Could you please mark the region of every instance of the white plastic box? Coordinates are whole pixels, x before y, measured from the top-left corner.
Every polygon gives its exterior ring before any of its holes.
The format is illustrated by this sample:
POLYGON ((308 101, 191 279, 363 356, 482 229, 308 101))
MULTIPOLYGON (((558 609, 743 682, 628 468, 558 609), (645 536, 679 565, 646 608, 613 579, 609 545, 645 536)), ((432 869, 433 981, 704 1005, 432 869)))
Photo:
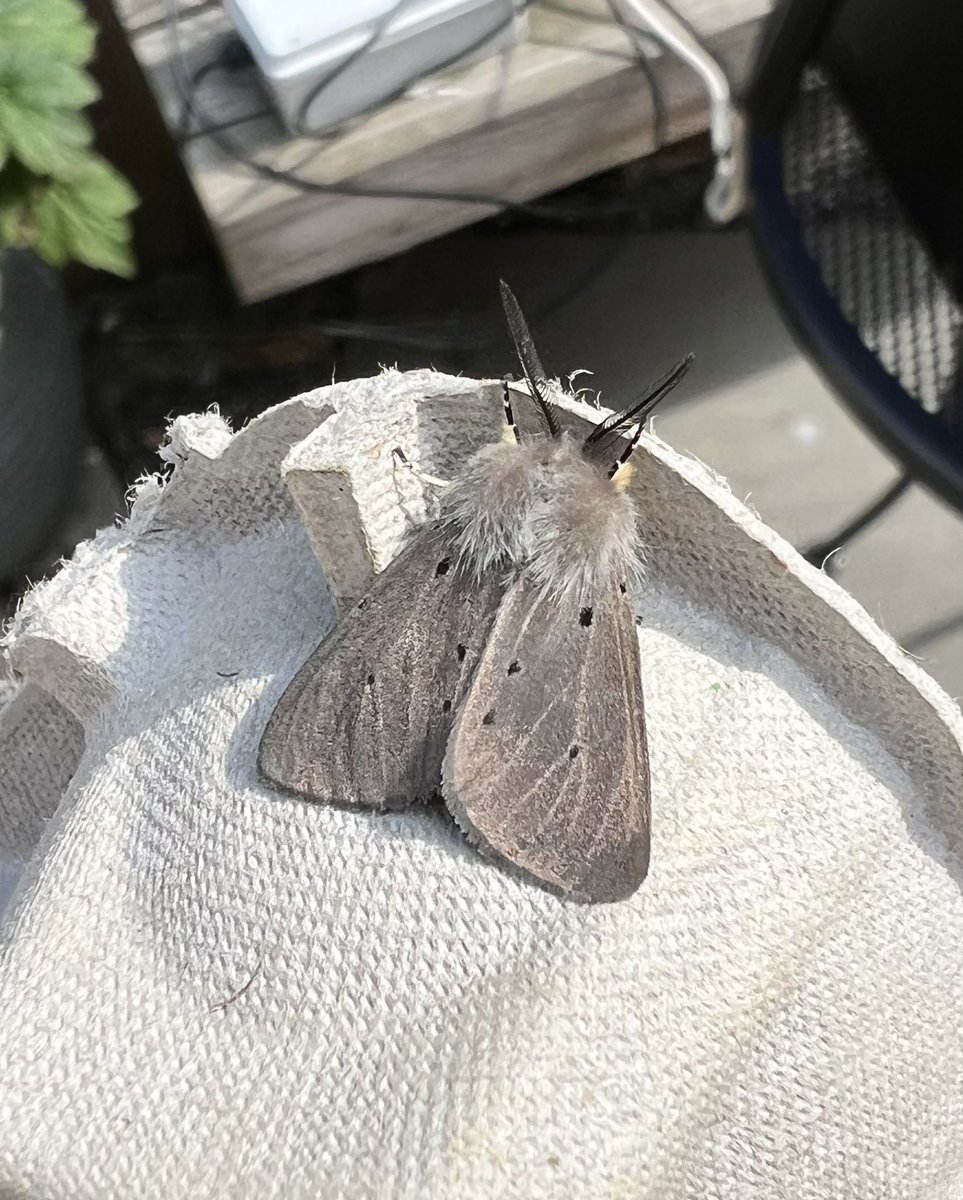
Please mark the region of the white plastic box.
POLYGON ((288 128, 294 133, 315 132, 331 127, 392 96, 425 74, 463 55, 489 54, 516 41, 519 18, 514 0, 407 0, 399 6, 399 0, 225 0, 226 7, 255 61, 288 128), (371 46, 363 49, 382 21, 387 23, 371 46), (326 84, 325 80, 353 55, 358 56, 326 84))

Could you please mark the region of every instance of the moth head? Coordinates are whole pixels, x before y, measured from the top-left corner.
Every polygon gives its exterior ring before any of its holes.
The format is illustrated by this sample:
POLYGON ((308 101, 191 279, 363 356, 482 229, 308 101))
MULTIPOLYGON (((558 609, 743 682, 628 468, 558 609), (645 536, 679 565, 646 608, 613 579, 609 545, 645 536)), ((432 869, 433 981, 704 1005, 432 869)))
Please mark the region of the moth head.
MULTIPOLYGON (((606 473, 617 491, 625 490, 631 478, 631 468, 628 461, 638 441, 646 421, 656 407, 682 380, 691 366, 694 356, 689 354, 673 367, 669 372, 623 409, 613 414, 594 429, 582 444, 582 454, 606 473)), ((541 417, 549 438, 556 442, 562 437, 557 415, 545 395, 553 386, 549 380, 539 358, 529 329, 517 300, 505 281, 500 281, 501 297, 513 342, 527 382, 529 393, 541 417)), ((506 413, 510 411, 506 390, 506 413)))

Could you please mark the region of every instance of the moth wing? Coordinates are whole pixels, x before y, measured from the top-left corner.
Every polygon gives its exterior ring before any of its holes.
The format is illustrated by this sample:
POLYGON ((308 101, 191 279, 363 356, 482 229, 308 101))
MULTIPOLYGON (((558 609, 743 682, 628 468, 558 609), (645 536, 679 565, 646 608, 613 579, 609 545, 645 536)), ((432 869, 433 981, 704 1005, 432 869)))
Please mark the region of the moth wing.
POLYGON ((441 765, 452 722, 478 660, 504 588, 496 577, 477 584, 459 572, 447 535, 439 526, 425 530, 379 576, 368 593, 311 655, 281 697, 263 735, 259 755, 260 772, 274 785, 316 800, 386 809, 429 799, 440 791, 441 765))
POLYGON ((457 716, 443 765, 443 793, 450 812, 471 840, 555 888, 582 900, 614 901, 634 893, 647 873, 649 854, 649 775, 637 633, 631 606, 616 586, 589 609, 572 601, 554 602, 522 577, 506 594, 467 696, 457 716))

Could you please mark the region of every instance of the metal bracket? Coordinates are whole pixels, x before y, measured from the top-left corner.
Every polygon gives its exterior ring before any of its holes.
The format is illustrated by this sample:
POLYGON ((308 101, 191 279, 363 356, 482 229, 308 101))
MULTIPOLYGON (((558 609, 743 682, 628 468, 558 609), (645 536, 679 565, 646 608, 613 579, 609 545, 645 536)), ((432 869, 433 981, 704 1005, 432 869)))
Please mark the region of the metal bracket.
POLYGON ((710 139, 716 162, 714 176, 707 190, 704 202, 707 214, 715 223, 728 224, 742 214, 746 205, 747 189, 747 146, 745 117, 735 99, 728 76, 700 40, 691 26, 661 0, 612 0, 626 17, 630 15, 646 27, 700 76, 708 95, 710 107, 710 139))

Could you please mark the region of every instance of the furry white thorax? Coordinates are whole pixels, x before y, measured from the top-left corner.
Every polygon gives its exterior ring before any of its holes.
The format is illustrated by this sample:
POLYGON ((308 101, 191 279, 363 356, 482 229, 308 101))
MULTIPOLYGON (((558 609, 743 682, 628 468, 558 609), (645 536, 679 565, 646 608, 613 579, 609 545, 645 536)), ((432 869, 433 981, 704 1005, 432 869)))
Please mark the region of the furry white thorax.
POLYGON ((565 433, 559 440, 540 438, 519 444, 493 443, 476 452, 443 497, 443 517, 455 531, 460 568, 478 577, 491 569, 521 569, 543 590, 559 598, 572 596, 589 600, 599 588, 634 584, 641 572, 643 550, 637 531, 637 514, 633 500, 608 477, 603 469, 583 456, 579 443, 565 433))

